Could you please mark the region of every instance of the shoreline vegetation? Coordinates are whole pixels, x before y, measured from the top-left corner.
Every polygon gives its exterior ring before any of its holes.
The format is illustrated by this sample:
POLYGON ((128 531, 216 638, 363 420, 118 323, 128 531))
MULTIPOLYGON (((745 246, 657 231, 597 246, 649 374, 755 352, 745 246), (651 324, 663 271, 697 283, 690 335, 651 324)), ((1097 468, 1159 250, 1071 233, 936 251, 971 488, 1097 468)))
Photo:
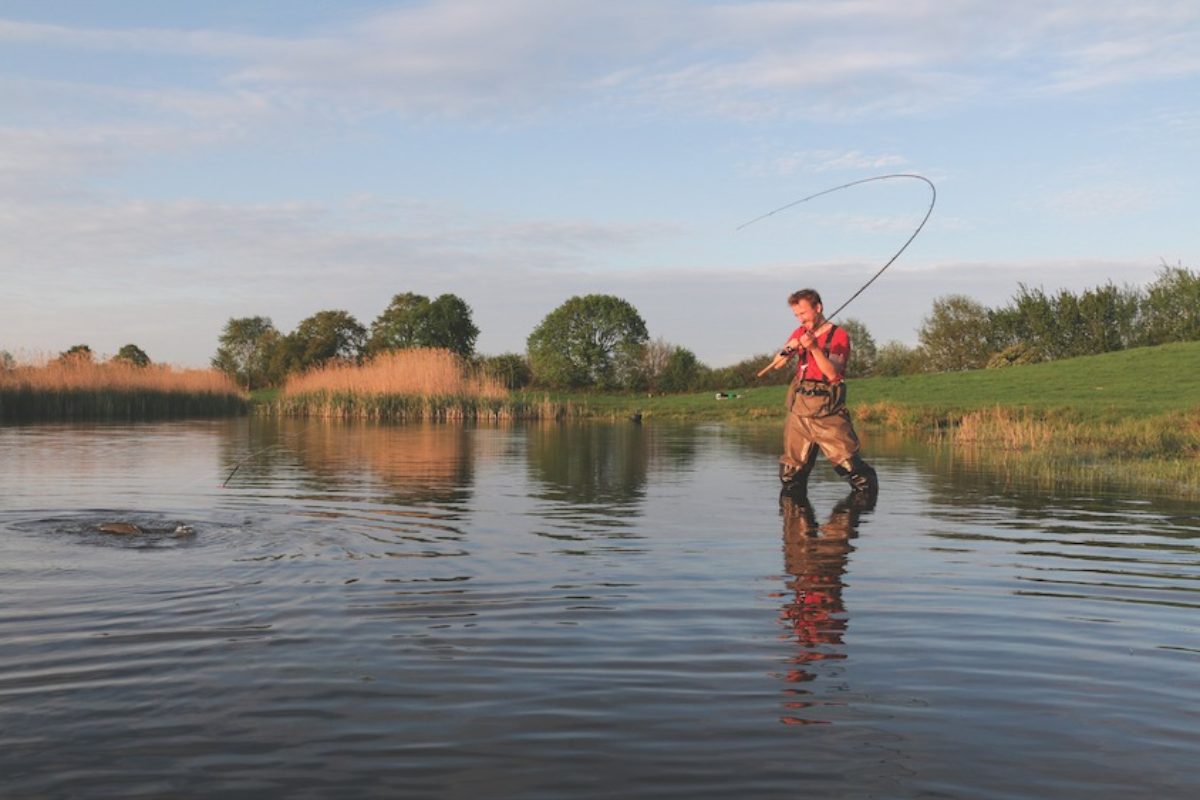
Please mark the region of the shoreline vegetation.
MULTIPOLYGON (((1031 480, 1048 489, 1108 486, 1148 493, 1200 498, 1200 342, 1185 342, 998 369, 850 379, 849 405, 857 427, 869 434, 871 430, 902 430, 948 447, 964 460, 1031 480)), ((638 412, 648 421, 656 418, 701 421, 783 421, 785 387, 773 386, 699 395, 640 398, 610 396, 589 398, 584 414, 615 419, 638 412)))
MULTIPOLYGON (((957 458, 984 467, 1015 472, 1047 488, 1112 485, 1154 494, 1200 497, 1200 342, 1186 342, 996 369, 851 379, 849 394, 850 409, 860 429, 903 431, 949 447, 957 458)), ((786 387, 777 385, 672 395, 606 394, 508 390, 503 380, 467 366, 464 360, 446 350, 414 349, 384 354, 364 364, 331 365, 293 377, 279 390, 246 396, 220 372, 61 359, 38 366, 17 366, 0 371, 0 422, 152 419, 256 413, 265 415, 400 422, 412 421, 625 420, 781 424, 786 387)))
POLYGON ((281 389, 257 405, 260 412, 268 415, 365 420, 391 422, 427 420, 436 421, 555 419, 578 415, 579 403, 568 399, 550 400, 548 395, 513 392, 507 389, 501 380, 467 366, 463 359, 448 350, 432 348, 415 348, 384 353, 360 365, 351 363, 333 364, 311 370, 288 379, 281 389))
POLYGON ((89 357, 67 356, 46 362, 7 366, 0 370, 0 423, 67 421, 133 421, 195 417, 214 417, 246 414, 250 407, 250 399, 225 374, 211 369, 178 369, 164 365, 141 366, 120 360, 96 362, 89 357))

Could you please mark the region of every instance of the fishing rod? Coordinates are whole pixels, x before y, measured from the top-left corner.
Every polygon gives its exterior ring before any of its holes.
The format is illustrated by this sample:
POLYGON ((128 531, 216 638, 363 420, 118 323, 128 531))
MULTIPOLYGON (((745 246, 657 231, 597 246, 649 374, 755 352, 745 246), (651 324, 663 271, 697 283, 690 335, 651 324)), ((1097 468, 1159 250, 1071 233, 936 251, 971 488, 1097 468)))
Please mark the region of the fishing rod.
MULTIPOLYGON (((921 221, 903 244, 871 278, 867 281, 844 302, 824 318, 827 321, 832 319, 861 294, 892 265, 907 248, 922 230, 930 217, 936 203, 937 194, 935 185, 926 177, 913 173, 894 173, 856 180, 815 193, 782 206, 739 225, 735 230, 739 231, 760 221, 786 210, 820 197, 870 182, 898 179, 912 179, 924 182, 928 187, 931 193, 929 204, 921 221)), ((779 355, 770 364, 758 373, 758 378, 775 367, 779 355)))
MULTIPOLYGON (((251 451, 236 461, 222 483, 220 488, 227 488, 230 481, 244 464, 271 450, 287 446, 288 442, 282 441, 251 451)), ((323 421, 326 418, 319 417, 309 420, 307 425, 297 431, 292 432, 291 439, 295 441, 310 428, 323 421)))

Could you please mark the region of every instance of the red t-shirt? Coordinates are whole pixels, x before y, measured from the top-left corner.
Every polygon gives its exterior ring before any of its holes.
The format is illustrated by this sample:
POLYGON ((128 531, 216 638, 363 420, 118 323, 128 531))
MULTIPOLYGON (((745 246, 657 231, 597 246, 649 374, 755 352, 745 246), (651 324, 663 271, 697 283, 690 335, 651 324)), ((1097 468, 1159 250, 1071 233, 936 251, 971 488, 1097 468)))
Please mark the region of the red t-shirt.
MULTIPOLYGON (((844 369, 850 358, 850 341, 847 333, 843 327, 836 327, 833 331, 817 339, 818 346, 822 352, 826 352, 826 346, 828 342, 828 352, 832 360, 838 360, 839 355, 844 369)), ((800 379, 821 381, 825 380, 831 383, 836 383, 841 380, 841 376, 833 377, 825 376, 815 358, 811 357, 804 349, 800 347, 799 352, 800 361, 797 374, 800 379)), ((788 339, 798 339, 807 329, 803 326, 799 326, 788 339)))

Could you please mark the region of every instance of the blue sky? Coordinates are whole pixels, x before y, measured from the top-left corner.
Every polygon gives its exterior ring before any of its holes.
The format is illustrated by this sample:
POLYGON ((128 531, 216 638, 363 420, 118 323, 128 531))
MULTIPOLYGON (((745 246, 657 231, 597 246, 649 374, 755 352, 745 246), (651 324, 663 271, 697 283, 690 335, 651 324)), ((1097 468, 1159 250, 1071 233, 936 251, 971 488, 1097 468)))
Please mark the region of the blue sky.
POLYGON ((0 348, 31 358, 84 342, 103 354, 135 342, 156 361, 205 366, 229 317, 267 315, 285 332, 318 310, 345 309, 367 326, 397 292, 456 293, 472 305, 484 353, 523 351, 525 338, 544 316, 575 293, 616 293, 640 309, 653 337, 688 347, 714 367, 775 348, 793 327, 785 296, 804 285, 819 288, 831 309, 851 294, 898 249, 924 214, 929 192, 919 181, 879 181, 822 198, 741 230, 747 219, 822 189, 881 173, 919 172, 938 184, 938 206, 924 231, 889 271, 842 314, 862 321, 878 341, 913 342, 934 297, 955 293, 1000 306, 1024 283, 1049 289, 1147 283, 1164 262, 1199 268, 1200 4, 1193 2, 816 0, 809 2, 734 2, 533 0, 209 2, 0 0, 0 348))

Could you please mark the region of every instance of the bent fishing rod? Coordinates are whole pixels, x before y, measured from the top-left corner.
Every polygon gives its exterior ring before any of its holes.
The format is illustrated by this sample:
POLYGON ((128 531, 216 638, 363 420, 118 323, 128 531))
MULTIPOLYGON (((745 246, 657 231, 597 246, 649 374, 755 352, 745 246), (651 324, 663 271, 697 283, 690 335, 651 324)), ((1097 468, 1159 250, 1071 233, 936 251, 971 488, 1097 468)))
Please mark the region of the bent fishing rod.
MULTIPOLYGON (((931 193, 929 204, 922 219, 913 232, 896 252, 856 291, 830 314, 823 316, 827 323, 861 294, 892 265, 907 248, 922 230, 930 217, 936 203, 937 194, 935 185, 926 177, 913 173, 894 173, 861 179, 823 190, 782 206, 738 226, 735 230, 742 230, 760 221, 786 210, 823 196, 870 182, 898 179, 912 179, 924 182, 928 187, 931 193)), ((783 365, 790 354, 781 353, 759 372, 756 377, 761 377, 769 371, 783 365)))

